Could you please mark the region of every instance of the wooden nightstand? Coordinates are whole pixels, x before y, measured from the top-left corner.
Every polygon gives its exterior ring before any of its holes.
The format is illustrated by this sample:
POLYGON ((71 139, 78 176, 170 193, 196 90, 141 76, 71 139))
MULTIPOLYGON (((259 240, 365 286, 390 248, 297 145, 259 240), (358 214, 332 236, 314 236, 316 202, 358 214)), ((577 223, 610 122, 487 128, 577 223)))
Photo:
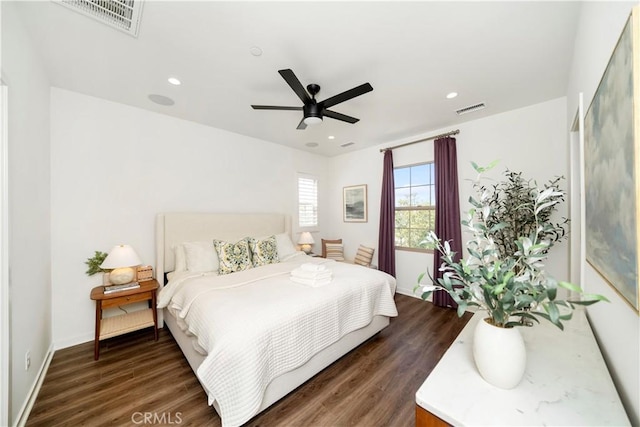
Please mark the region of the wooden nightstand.
POLYGON ((158 282, 154 279, 148 281, 140 282, 140 287, 135 289, 111 293, 109 294, 104 294, 104 286, 98 286, 92 289, 90 296, 91 299, 96 301, 95 335, 94 346, 94 359, 98 361, 99 355, 100 345, 99 341, 130 332, 149 327, 153 327, 155 340, 158 341, 158 328, 156 304, 156 292, 159 286, 158 282), (142 301, 150 301, 151 306, 149 309, 137 311, 103 319, 102 314, 103 310, 107 308, 121 306, 142 301))

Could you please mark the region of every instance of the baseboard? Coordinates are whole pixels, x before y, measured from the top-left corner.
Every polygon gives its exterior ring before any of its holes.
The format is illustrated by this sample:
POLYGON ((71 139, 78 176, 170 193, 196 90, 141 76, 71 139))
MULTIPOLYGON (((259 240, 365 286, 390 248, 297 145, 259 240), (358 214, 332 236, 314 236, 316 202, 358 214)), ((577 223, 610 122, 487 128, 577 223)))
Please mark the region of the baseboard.
POLYGON ((88 342, 92 342, 94 340, 94 336, 93 332, 91 333, 85 334, 61 340, 57 340, 53 342, 53 347, 55 351, 70 347, 88 342))
POLYGON ((415 294, 413 291, 413 289, 406 289, 401 287, 397 287, 396 292, 397 293, 408 296, 420 299, 420 296, 415 294))
POLYGON ((48 350, 44 361, 28 394, 18 414, 16 425, 19 427, 24 427, 36 400, 54 354, 53 344, 52 343, 48 350))

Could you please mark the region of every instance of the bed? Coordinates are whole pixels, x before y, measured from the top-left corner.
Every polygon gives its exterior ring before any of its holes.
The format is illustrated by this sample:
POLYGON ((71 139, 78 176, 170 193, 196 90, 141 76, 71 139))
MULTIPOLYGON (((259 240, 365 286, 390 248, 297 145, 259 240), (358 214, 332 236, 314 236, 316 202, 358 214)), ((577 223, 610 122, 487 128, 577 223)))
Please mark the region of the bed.
MULTIPOLYGON (((296 250, 291 242, 290 218, 286 215, 273 214, 163 213, 156 217, 156 273, 164 286, 158 297, 161 319, 173 335, 208 396, 208 403, 216 409, 225 427, 243 424, 387 326, 390 318, 397 315, 393 297, 396 285, 393 277, 373 269, 308 256, 296 250), (229 274, 186 269, 183 251, 191 265, 202 264, 203 255, 200 249, 193 255, 194 242, 211 242, 215 239, 232 243, 248 237, 252 237, 259 242, 277 242, 279 260, 229 274), (331 271, 331 282, 322 286, 311 286, 291 281, 291 272, 305 270, 331 271), (166 273, 170 278, 165 284, 162 278, 166 273)), ((212 268, 205 263, 199 269, 212 268)))

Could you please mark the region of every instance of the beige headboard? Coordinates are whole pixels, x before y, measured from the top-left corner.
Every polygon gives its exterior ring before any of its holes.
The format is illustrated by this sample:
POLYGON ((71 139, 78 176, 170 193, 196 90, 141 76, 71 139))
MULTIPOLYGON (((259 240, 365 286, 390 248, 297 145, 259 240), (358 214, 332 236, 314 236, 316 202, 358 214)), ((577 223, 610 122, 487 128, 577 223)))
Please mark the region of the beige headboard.
POLYGON ((282 233, 291 234, 290 216, 282 214, 262 213, 159 213, 156 218, 156 268, 158 281, 162 281, 164 273, 174 270, 174 255, 172 247, 187 241, 206 241, 216 239, 226 240, 234 242, 245 237, 259 237, 282 233))

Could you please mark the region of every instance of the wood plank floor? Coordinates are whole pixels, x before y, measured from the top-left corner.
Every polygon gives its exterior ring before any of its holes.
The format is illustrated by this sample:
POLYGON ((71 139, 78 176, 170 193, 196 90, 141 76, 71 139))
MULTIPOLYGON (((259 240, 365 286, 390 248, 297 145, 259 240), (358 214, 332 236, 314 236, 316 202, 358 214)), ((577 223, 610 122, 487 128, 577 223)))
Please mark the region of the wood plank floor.
MULTIPOLYGON (((220 418, 212 407, 207 406, 206 396, 169 331, 162 328, 158 342, 154 341, 150 330, 140 331, 105 341, 101 345, 100 361, 93 361, 93 343, 87 343, 61 350, 55 354, 26 426, 129 426, 144 425, 221 426, 220 418)), ((469 319, 470 313, 459 319, 454 310, 435 307, 431 303, 396 294, 399 316, 384 330, 336 362, 249 422, 246 426, 413 426, 416 391, 469 319)))

